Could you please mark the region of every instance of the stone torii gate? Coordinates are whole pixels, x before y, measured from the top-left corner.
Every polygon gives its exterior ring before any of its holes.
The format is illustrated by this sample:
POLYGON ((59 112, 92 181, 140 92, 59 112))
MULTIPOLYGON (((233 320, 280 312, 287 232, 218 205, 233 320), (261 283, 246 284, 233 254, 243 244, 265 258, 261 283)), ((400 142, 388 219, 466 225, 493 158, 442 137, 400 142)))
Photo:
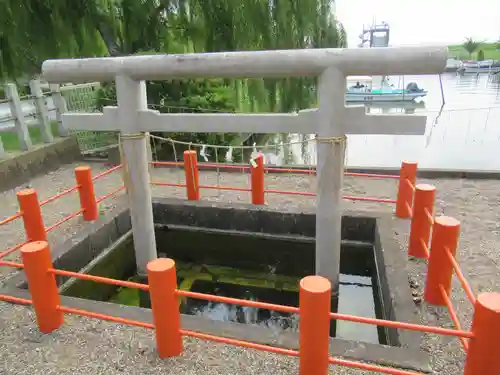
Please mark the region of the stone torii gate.
POLYGON ((413 115, 366 115, 364 107, 345 108, 346 75, 438 74, 444 70, 447 53, 446 47, 412 47, 353 49, 308 49, 173 55, 148 55, 102 58, 49 60, 42 65, 44 79, 51 83, 101 81, 116 81, 118 107, 105 107, 102 113, 67 113, 62 116, 63 126, 69 130, 120 131, 131 180, 129 196, 138 273, 146 274, 146 264, 157 257, 149 180, 147 149, 145 133, 154 131, 173 132, 203 132, 316 133, 318 138, 317 157, 316 273, 328 278, 332 283, 334 295, 338 292, 341 233, 341 190, 343 182, 346 134, 382 134, 423 135, 425 130, 426 117, 413 115), (286 77, 292 76, 319 76, 318 95, 319 108, 291 114, 264 113, 254 114, 164 114, 147 108, 145 80, 159 80, 181 78, 221 77, 225 78, 286 77))

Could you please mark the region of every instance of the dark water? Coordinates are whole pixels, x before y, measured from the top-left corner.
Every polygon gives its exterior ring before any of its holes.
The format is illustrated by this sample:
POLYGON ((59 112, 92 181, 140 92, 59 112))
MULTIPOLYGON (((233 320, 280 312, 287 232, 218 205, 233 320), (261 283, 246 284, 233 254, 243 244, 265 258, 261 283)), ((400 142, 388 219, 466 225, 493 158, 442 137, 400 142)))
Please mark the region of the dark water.
MULTIPOLYGON (((216 321, 234 322, 265 327, 275 334, 278 340, 280 332, 285 331, 297 332, 299 328, 299 315, 229 304, 211 302, 197 299, 185 298, 181 304, 181 313, 202 317, 216 321)), ((191 291, 207 294, 299 307, 299 295, 297 290, 282 289, 276 284, 277 288, 259 287, 237 284, 236 277, 233 283, 226 278, 226 282, 221 282, 206 280, 194 280, 189 287, 191 291)), ((376 299, 371 277, 364 276, 340 274, 339 299, 337 312, 344 314, 373 318, 379 318, 380 304, 376 299)), ((335 337, 372 343, 386 343, 386 337, 374 326, 341 321, 332 321, 332 326, 335 330, 335 337)), ((126 305, 139 306, 139 293, 137 289, 119 288, 109 301, 126 305)), ((181 288, 185 279, 179 278, 178 283, 181 288)), ((253 280, 255 284, 264 280, 253 280)), ((294 284, 298 285, 298 278, 294 284)), ((252 279, 251 275, 247 280, 252 279)))
MULTIPOLYGON (((297 314, 289 314, 280 312, 228 304, 211 302, 194 299, 186 299, 181 308, 182 313, 199 316, 217 321, 228 321, 267 327, 277 334, 282 331, 298 332, 299 318, 297 314)), ((245 286, 241 285, 206 281, 196 281, 192 284, 191 291, 229 297, 299 307, 299 292, 245 286)), ((373 318, 377 317, 371 277, 341 274, 340 279, 338 312, 340 313, 373 318)), ((365 325, 341 321, 331 323, 336 325, 335 337, 373 343, 383 342, 384 338, 380 338, 376 326, 365 325)))
MULTIPOLYGON (((371 113, 405 113, 410 114, 415 113, 428 116, 425 136, 348 135, 347 165, 353 167, 398 167, 402 160, 417 160, 420 168, 430 168, 460 170, 500 170, 500 159, 495 156, 500 146, 500 83, 487 75, 472 75, 458 76, 454 73, 442 74, 445 102, 443 109, 439 80, 439 76, 413 76, 399 77, 391 77, 392 83, 406 86, 407 82, 414 82, 430 92, 423 102, 415 104, 386 104, 366 109, 371 113)), ((264 150, 268 164, 316 164, 316 151, 314 141, 307 141, 313 137, 309 135, 286 134, 277 136, 270 142, 276 145, 264 150), (291 142, 296 143, 287 146, 291 142)))

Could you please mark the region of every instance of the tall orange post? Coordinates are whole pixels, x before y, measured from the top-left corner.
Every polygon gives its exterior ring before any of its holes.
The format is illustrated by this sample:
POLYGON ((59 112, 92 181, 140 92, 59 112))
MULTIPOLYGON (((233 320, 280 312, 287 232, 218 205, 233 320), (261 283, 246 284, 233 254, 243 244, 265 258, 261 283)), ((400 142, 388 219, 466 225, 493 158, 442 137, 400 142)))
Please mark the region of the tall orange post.
POLYGON ((451 217, 441 216, 435 219, 432 236, 430 256, 428 264, 427 276, 424 294, 424 300, 430 304, 441 306, 446 306, 446 303, 441 293, 439 285, 443 286, 449 296, 453 272, 453 267, 446 253, 447 248, 454 257, 457 249, 460 226, 459 221, 451 217))
POLYGON ((95 195, 94 186, 92 179, 91 167, 86 166, 83 166, 75 168, 75 174, 76 180, 78 187, 81 207, 84 211, 83 212, 83 216, 84 220, 89 221, 93 221, 98 219, 99 215, 98 206, 95 195))
POLYGON ((494 293, 493 292, 480 294, 477 298, 472 325, 472 332, 474 336, 469 342, 469 347, 465 363, 464 375, 475 375, 498 374, 500 367, 500 345, 499 338, 497 333, 500 332, 500 293, 494 293))
POLYGON ((300 357, 300 375, 327 375, 328 371, 330 319, 329 315, 331 307, 331 284, 329 280, 320 276, 307 276, 300 281, 299 303, 300 313, 299 331, 300 343, 299 355, 300 357))
POLYGON ((417 167, 417 163, 413 162, 403 161, 400 170, 400 175, 397 198, 396 207, 396 216, 403 219, 411 217, 412 213, 412 207, 414 191, 414 187, 416 183, 417 167))
POLYGON ((147 266, 148 280, 150 290, 151 304, 156 334, 157 349, 161 358, 176 356, 180 355, 183 351, 183 346, 182 337, 180 329, 180 319, 179 302, 176 293, 177 283, 175 263, 172 259, 164 258, 160 258, 149 262, 147 266))
POLYGON ((253 163, 251 163, 251 184, 252 204, 259 205, 265 204, 265 186, 264 181, 265 177, 264 168, 264 159, 262 154, 258 154, 254 159, 253 157, 253 163))
POLYGON ((188 200, 200 200, 199 179, 197 160, 197 155, 196 151, 192 150, 185 150, 184 153, 184 166, 185 172, 186 186, 187 196, 188 200))
POLYGON ((36 191, 33 189, 25 189, 17 193, 20 210, 23 215, 23 221, 28 241, 47 241, 47 236, 42 215, 41 209, 36 191))
POLYGON ((436 189, 433 185, 423 184, 418 184, 415 189, 415 193, 411 223, 408 250, 408 255, 420 258, 427 258, 427 253, 425 247, 428 246, 430 238, 431 230, 433 223, 433 215, 436 189))
POLYGON ((32 299, 32 303, 34 308, 39 329, 44 333, 49 333, 60 327, 63 323, 63 313, 56 308, 61 304, 55 277, 49 270, 52 266, 51 256, 49 247, 47 241, 35 241, 24 245, 21 249, 21 254, 29 289, 32 299))

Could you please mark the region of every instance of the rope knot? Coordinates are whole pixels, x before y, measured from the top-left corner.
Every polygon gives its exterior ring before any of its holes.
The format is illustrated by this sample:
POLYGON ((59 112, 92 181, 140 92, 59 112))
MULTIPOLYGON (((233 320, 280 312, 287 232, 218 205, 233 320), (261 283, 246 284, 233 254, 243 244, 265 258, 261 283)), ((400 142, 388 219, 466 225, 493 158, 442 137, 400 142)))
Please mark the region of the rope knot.
POLYGON ((347 139, 347 136, 345 135, 341 136, 333 137, 320 137, 316 136, 315 138, 316 142, 321 143, 341 144, 346 143, 347 139))

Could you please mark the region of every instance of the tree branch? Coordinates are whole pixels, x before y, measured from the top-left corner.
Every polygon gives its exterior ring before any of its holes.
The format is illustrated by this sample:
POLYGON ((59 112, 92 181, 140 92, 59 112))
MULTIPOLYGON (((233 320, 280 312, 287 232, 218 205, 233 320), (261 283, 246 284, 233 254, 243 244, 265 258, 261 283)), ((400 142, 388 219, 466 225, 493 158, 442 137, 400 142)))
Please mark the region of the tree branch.
POLYGON ((122 52, 120 47, 116 41, 113 31, 105 21, 102 17, 96 24, 96 27, 108 50, 109 56, 121 56, 122 52))

